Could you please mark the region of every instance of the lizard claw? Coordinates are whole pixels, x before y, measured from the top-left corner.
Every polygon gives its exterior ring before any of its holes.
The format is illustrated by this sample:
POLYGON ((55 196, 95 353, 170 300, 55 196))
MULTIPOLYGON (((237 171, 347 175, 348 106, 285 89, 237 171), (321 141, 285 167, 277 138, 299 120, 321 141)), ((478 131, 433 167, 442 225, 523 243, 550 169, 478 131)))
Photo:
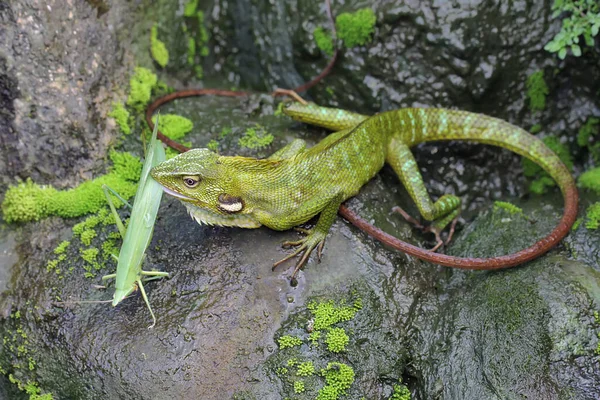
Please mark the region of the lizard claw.
POLYGON ((425 229, 425 227, 417 220, 404 211, 403 209, 398 206, 396 206, 392 208, 392 212, 394 212, 398 213, 408 222, 412 224, 417 228, 421 229, 425 229))
POLYGON ((435 235, 436 243, 434 247, 429 250, 432 252, 436 252, 441 246, 449 244, 453 236, 458 219, 458 216, 452 220, 449 230, 448 235, 445 241, 441 237, 442 229, 438 227, 434 224, 427 226, 422 225, 419 221, 414 218, 407 213, 401 208, 397 206, 392 208, 392 211, 398 213, 408 222, 412 224, 417 228, 422 230, 422 232, 427 233, 432 233, 435 235))
POLYGON ((320 262, 321 256, 326 234, 322 234, 321 232, 314 230, 309 230, 298 228, 297 230, 303 233, 307 234, 307 236, 297 241, 287 241, 282 244, 283 247, 288 247, 299 246, 294 252, 273 264, 272 270, 274 270, 283 263, 299 255, 301 256, 295 267, 291 279, 292 283, 296 281, 295 277, 299 270, 306 264, 313 249, 317 248, 317 255, 320 262))

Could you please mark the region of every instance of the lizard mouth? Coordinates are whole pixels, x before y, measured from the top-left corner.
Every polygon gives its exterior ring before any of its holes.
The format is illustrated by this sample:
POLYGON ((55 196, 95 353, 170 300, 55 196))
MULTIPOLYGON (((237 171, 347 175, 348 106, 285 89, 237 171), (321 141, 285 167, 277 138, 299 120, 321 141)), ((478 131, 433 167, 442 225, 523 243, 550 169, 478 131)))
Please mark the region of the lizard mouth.
POLYGON ((164 186, 162 186, 163 191, 168 194, 179 199, 191 202, 193 202, 196 200, 184 195, 183 195, 168 188, 164 186))

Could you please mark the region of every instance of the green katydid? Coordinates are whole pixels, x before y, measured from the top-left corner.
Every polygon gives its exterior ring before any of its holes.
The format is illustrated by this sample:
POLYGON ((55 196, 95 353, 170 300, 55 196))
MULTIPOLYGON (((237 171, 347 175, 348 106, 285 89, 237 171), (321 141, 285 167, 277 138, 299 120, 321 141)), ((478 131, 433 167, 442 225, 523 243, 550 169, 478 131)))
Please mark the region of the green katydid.
MULTIPOLYGON (((168 272, 152 271, 142 271, 142 263, 145 257, 145 251, 150 242, 153 232, 154 224, 162 196, 163 191, 162 186, 152 179, 149 174, 151 168, 166 159, 165 151, 161 143, 156 140, 158 121, 154 128, 147 152, 127 229, 126 230, 117 212, 106 189, 111 191, 120 198, 111 188, 104 187, 108 202, 123 240, 122 246, 118 258, 116 274, 105 275, 102 280, 116 278, 114 295, 112 303, 114 307, 131 293, 139 287, 143 298, 151 314, 153 322, 149 329, 156 324, 156 318, 149 303, 142 281, 146 281, 168 276, 168 272)), ((122 199, 126 205, 128 203, 122 199)))

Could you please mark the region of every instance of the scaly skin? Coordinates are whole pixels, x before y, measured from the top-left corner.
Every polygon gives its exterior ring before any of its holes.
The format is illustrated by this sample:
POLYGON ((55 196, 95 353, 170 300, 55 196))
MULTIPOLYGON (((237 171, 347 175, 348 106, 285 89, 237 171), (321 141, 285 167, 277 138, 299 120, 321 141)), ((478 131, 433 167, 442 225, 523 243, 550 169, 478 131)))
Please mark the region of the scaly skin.
POLYGON ((276 230, 290 229, 320 214, 314 229, 304 231, 308 235, 301 240, 285 244, 299 248, 274 266, 301 253, 294 275, 305 262, 314 248, 320 253, 326 236, 343 201, 353 196, 388 162, 399 176, 425 219, 432 221, 436 235, 459 214, 460 202, 456 196, 446 195, 432 203, 409 148, 421 142, 436 140, 469 140, 503 147, 529 158, 544 168, 557 182, 565 197, 565 213, 558 227, 546 238, 515 255, 484 259, 450 257, 417 248, 403 242, 390 240, 380 231, 361 225, 357 216, 347 213, 354 223, 395 247, 436 263, 463 268, 490 269, 513 266, 538 256, 556 244, 568 231, 575 219, 577 210, 577 192, 571 175, 556 155, 539 140, 525 131, 502 120, 468 112, 439 109, 405 109, 383 113, 369 118, 363 115, 311 105, 292 104, 283 111, 296 119, 338 130, 310 149, 305 149, 303 141, 297 140, 266 159, 220 156, 205 149, 191 150, 157 166, 152 171, 152 176, 171 194, 180 198, 197 221, 203 223, 254 228, 263 225, 276 230))

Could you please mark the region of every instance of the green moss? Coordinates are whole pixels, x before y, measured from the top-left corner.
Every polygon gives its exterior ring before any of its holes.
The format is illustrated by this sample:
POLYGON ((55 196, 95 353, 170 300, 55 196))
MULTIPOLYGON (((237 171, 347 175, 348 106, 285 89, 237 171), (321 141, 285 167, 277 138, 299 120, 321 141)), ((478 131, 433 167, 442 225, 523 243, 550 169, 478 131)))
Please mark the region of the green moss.
POLYGON ((295 393, 299 394, 304 392, 305 390, 305 385, 304 381, 300 380, 296 381, 294 381, 293 388, 295 393))
POLYGON ((315 369, 314 364, 310 361, 306 361, 308 362, 303 362, 298 364, 297 369, 297 375, 300 376, 304 377, 313 375, 315 373, 315 369))
MULTIPOLYGON (((193 125, 192 121, 187 118, 177 115, 171 114, 160 115, 159 130, 168 137, 174 140, 178 140, 182 138, 193 129, 193 125)), ((156 115, 152 119, 155 124, 156 122, 156 115)))
POLYGON ((494 204, 494 208, 498 209, 502 209, 507 211, 511 214, 523 213, 522 212, 524 211, 522 209, 508 202, 499 201, 495 201, 494 204))
POLYGON ((156 24, 151 27, 151 44, 150 48, 152 57, 156 62, 158 64, 163 68, 168 64, 169 60, 169 53, 164 43, 158 39, 158 27, 156 24))
MULTIPOLYGON (((529 188, 531 192, 538 194, 544 193, 547 187, 551 187, 555 186, 554 180, 538 165, 532 161, 524 158, 522 162, 524 175, 528 177, 534 177, 538 176, 538 178, 532 182, 529 188)), ((561 160, 570 171, 573 167, 573 162, 572 157, 567 146, 561 143, 559 138, 555 136, 548 136, 542 139, 542 140, 561 160)))
POLYGON ((219 142, 213 139, 208 142, 206 147, 210 150, 214 152, 218 152, 219 142))
POLYGON ((309 338, 308 339, 314 347, 318 346, 318 342, 321 336, 321 332, 319 331, 314 331, 309 334, 309 338))
POLYGON ((594 191, 595 193, 600 194, 600 167, 596 167, 585 172, 578 178, 578 185, 582 188, 594 191))
POLYGON ((243 136, 239 139, 238 144, 243 148, 253 149, 257 149, 265 147, 271 144, 274 139, 273 135, 265 131, 261 126, 257 124, 254 128, 247 129, 243 136))
POLYGON ((232 129, 228 127, 224 127, 221 131, 218 136, 219 139, 223 139, 229 135, 232 131, 232 129))
POLYGON ((62 241, 54 250, 54 254, 59 255, 63 254, 67 251, 66 250, 70 244, 70 242, 68 241, 62 241))
POLYGON ((92 239, 96 237, 97 235, 96 231, 91 229, 87 229, 81 233, 80 238, 81 242, 88 247, 91 243, 92 239))
POLYGON ((593 136, 598 134, 600 131, 600 119, 591 117, 586 122, 580 129, 577 136, 577 142, 580 147, 585 147, 590 145, 590 140, 593 136))
POLYGON ((35 221, 49 216, 49 206, 50 198, 56 194, 57 190, 51 187, 36 185, 28 178, 27 180, 9 188, 6 193, 2 205, 3 218, 7 222, 14 222, 35 221))
POLYGON ((355 375, 353 368, 343 363, 335 362, 329 362, 326 368, 321 370, 321 374, 325 377, 326 384, 319 392, 317 396, 317 400, 336 400, 341 396, 346 395, 347 390, 349 389, 354 381, 355 375))
POLYGON ((333 38, 330 32, 325 30, 321 27, 317 27, 313 32, 313 34, 317 47, 324 53, 329 56, 333 56, 334 48, 333 38))
POLYGON ((534 125, 530 128, 530 133, 534 134, 539 133, 542 129, 541 123, 540 125, 539 123, 534 125))
POLYGON ((328 328, 337 323, 350 320, 354 317, 358 309, 353 306, 346 306, 344 305, 336 306, 333 301, 329 301, 325 302, 310 302, 307 307, 312 314, 314 319, 313 329, 316 331, 322 330, 328 328))
POLYGON ((400 383, 401 384, 394 385, 393 388, 393 393, 391 397, 390 396, 390 400, 411 400, 411 393, 410 391, 404 384, 400 383))
POLYGON ((299 338, 288 335, 284 335, 278 339, 278 342, 280 349, 290 348, 295 346, 299 346, 302 344, 302 340, 299 338))
POLYGON ((110 152, 110 157, 114 163, 110 173, 89 181, 84 182, 77 187, 69 190, 59 191, 51 187, 36 185, 29 179, 25 182, 9 188, 2 204, 2 211, 6 222, 20 222, 35 221, 52 215, 56 215, 65 218, 71 218, 95 212, 106 204, 106 199, 101 185, 106 184, 127 199, 134 195, 137 187, 136 182, 141 171, 141 161, 127 153, 110 152))
POLYGON ((576 231, 579 227, 583 221, 583 218, 577 218, 577 219, 574 223, 571 229, 572 231, 576 231))
POLYGON ((327 345, 329 351, 336 353, 344 351, 349 341, 349 338, 344 329, 340 328, 331 328, 327 333, 325 341, 327 345))
POLYGON ((130 80, 130 93, 128 97, 127 104, 137 112, 142 113, 151 98, 152 91, 158 80, 156 75, 146 68, 140 67, 136 67, 134 70, 134 74, 130 80))
POLYGON ((123 105, 122 103, 113 103, 111 112, 108 115, 114 119, 119 127, 122 133, 127 135, 131 133, 131 129, 129 125, 129 121, 130 115, 123 105))
POLYGON ((539 70, 528 77, 526 82, 527 92, 527 96, 529 99, 530 109, 533 111, 541 111, 545 109, 546 103, 546 96, 548 95, 549 91, 548 87, 544 79, 544 70, 539 70))
POLYGON ((376 20, 375 14, 371 8, 362 8, 353 13, 343 13, 337 16, 336 23, 337 37, 343 41, 345 46, 349 48, 360 45, 364 45, 369 41, 371 36, 374 31, 374 27, 376 20))
POLYGON ((187 59, 188 65, 193 66, 195 62, 196 48, 196 42, 194 38, 190 37, 188 39, 188 44, 187 59))
POLYGON ((95 263, 97 261, 97 257, 100 251, 96 248, 89 248, 81 251, 81 256, 83 260, 91 264, 95 263))
POLYGON ((591 229, 593 230, 597 229, 600 225, 600 202, 596 202, 588 207, 586 211, 586 221, 585 225, 587 229, 591 229))
POLYGON ((193 17, 195 14, 197 9, 198 1, 199 0, 190 0, 185 4, 184 11, 184 16, 189 17, 193 17))

